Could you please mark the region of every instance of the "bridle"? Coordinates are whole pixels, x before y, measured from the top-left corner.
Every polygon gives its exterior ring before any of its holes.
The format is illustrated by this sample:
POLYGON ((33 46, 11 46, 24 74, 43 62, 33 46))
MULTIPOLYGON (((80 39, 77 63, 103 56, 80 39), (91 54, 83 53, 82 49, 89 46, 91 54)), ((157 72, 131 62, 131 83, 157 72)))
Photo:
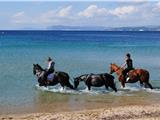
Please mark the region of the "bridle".
POLYGON ((117 66, 118 68, 116 70, 115 69, 113 73, 116 72, 121 69, 121 68, 117 66))
POLYGON ((36 70, 36 74, 35 74, 38 78, 42 76, 43 72, 44 71, 36 70))

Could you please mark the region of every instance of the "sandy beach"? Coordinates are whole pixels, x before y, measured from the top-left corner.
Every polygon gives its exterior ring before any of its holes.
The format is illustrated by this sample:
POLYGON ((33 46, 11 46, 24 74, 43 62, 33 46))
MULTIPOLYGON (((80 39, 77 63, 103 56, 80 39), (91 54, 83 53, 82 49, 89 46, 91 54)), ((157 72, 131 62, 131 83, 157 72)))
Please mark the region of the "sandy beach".
POLYGON ((0 115, 0 119, 3 120, 159 120, 160 118, 160 106, 159 104, 156 104, 152 105, 137 105, 127 106, 111 107, 99 109, 87 110, 79 111, 67 112, 63 112, 45 113, 40 113, 22 114, 14 114, 0 115))

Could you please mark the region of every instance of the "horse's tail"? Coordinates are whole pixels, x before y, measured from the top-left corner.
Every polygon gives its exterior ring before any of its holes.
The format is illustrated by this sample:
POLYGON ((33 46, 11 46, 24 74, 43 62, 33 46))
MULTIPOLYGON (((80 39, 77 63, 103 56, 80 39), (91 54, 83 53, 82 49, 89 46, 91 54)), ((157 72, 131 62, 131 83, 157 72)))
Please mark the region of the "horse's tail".
POLYGON ((151 89, 153 89, 153 88, 149 81, 150 75, 148 71, 146 71, 146 80, 145 84, 151 89))
POLYGON ((146 79, 149 83, 150 75, 148 71, 146 71, 146 72, 146 79))

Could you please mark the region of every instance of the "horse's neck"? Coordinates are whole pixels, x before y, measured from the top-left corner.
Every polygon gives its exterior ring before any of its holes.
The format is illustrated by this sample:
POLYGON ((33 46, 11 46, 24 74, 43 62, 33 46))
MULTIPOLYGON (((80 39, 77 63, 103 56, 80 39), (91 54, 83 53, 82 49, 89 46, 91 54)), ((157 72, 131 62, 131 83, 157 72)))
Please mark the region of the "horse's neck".
POLYGON ((37 64, 37 65, 41 71, 45 71, 44 70, 41 66, 37 64))
POLYGON ((122 69, 121 69, 117 71, 116 72, 116 73, 119 77, 122 73, 122 69))
POLYGON ((120 67, 116 66, 117 68, 115 69, 117 69, 115 73, 119 76, 122 74, 123 69, 120 67))
POLYGON ((86 79, 88 75, 87 74, 85 75, 80 76, 80 81, 82 81, 86 80, 86 79))

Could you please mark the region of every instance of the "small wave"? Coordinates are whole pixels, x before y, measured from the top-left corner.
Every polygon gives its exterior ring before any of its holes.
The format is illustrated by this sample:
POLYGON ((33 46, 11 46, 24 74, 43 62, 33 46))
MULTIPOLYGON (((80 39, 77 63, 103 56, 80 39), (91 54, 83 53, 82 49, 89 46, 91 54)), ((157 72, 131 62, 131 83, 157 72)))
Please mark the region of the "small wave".
POLYGON ((151 89, 149 88, 144 88, 144 90, 150 93, 160 93, 160 89, 158 88, 151 89))
POLYGON ((139 84, 131 84, 133 85, 130 84, 128 85, 124 88, 118 90, 121 91, 128 92, 132 92, 145 91, 151 93, 160 93, 160 87, 156 87, 152 89, 148 88, 141 87, 139 84))
POLYGON ((52 87, 48 86, 50 87, 47 86, 47 87, 36 85, 36 88, 39 90, 51 92, 58 93, 74 94, 85 94, 96 95, 109 93, 110 91, 107 90, 102 88, 102 89, 97 90, 97 89, 93 87, 93 88, 90 89, 92 90, 88 90, 88 88, 77 90, 72 90, 68 88, 64 88, 64 89, 60 86, 59 85, 55 86, 50 86, 52 87))
POLYGON ((155 88, 153 89, 141 87, 139 85, 133 84, 132 85, 128 85, 124 88, 122 88, 118 89, 118 92, 114 92, 114 91, 107 90, 104 88, 103 87, 98 89, 94 87, 91 88, 91 90, 88 90, 88 88, 76 90, 72 90, 68 88, 64 88, 64 89, 59 85, 46 87, 42 86, 36 85, 36 88, 39 90, 51 92, 56 93, 71 94, 86 94, 93 95, 108 94, 116 96, 132 96, 136 93, 133 94, 133 92, 144 91, 151 93, 160 93, 160 88, 155 88))
POLYGON ((125 87, 126 88, 121 88, 118 90, 128 92, 133 92, 142 90, 143 87, 142 87, 138 84, 137 83, 133 84, 129 84, 127 83, 125 87))
POLYGON ((63 89, 61 86, 51 86, 53 87, 47 86, 47 87, 36 85, 36 88, 39 90, 50 92, 58 93, 62 93, 73 94, 79 94, 79 92, 77 92, 77 91, 66 88, 63 89))
POLYGON ((82 93, 94 95, 96 95, 103 94, 111 92, 105 89, 101 89, 97 90, 98 89, 91 88, 91 90, 88 90, 88 88, 80 90, 78 90, 82 93))

